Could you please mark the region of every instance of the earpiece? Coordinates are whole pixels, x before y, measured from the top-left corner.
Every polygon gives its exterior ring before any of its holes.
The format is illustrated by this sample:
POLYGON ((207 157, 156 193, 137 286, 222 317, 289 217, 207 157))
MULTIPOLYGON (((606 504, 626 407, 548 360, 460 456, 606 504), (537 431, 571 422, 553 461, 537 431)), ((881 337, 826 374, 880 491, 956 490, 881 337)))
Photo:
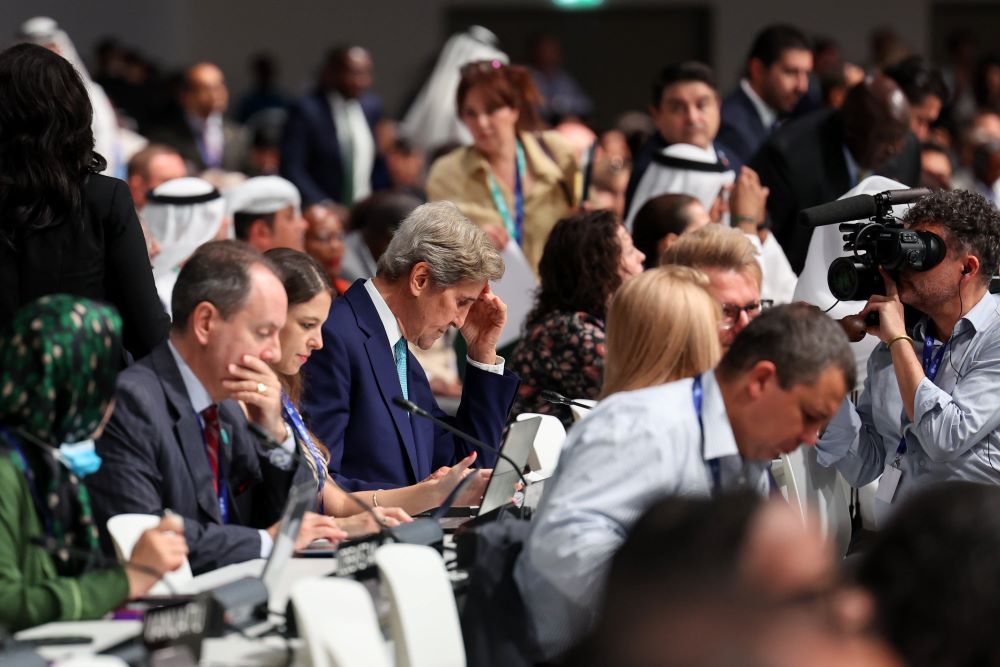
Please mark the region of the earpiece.
POLYGON ((965 275, 971 273, 971 267, 967 266, 965 266, 960 274, 965 275))

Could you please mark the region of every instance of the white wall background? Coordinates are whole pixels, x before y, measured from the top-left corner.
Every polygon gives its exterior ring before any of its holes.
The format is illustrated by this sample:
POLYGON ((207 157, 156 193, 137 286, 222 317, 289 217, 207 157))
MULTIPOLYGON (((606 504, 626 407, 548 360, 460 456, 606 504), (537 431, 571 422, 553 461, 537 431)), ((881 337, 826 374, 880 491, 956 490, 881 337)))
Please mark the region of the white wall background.
MULTIPOLYGON (((234 97, 239 95, 247 83, 246 60, 251 51, 269 49, 280 61, 282 87, 294 91, 309 83, 324 52, 333 44, 358 43, 369 47, 376 60, 376 92, 382 95, 388 110, 396 109, 444 40, 444 18, 447 8, 457 4, 502 6, 510 0, 90 0, 3 0, 0 4, 0 36, 13 34, 21 20, 44 13, 56 19, 70 34, 84 58, 89 62, 97 39, 111 34, 170 67, 205 59, 217 62, 226 71, 234 97)), ((781 21, 794 23, 809 33, 827 35, 839 40, 847 58, 863 63, 868 54, 867 36, 875 26, 892 25, 914 51, 925 54, 929 48, 931 0, 841 0, 833 3, 814 0, 704 0, 714 13, 714 61, 721 81, 727 86, 734 83, 753 34, 768 22, 781 21)), ((696 5, 689 0, 604 0, 607 7, 696 5)), ((519 6, 550 8, 549 0, 515 0, 519 6)))

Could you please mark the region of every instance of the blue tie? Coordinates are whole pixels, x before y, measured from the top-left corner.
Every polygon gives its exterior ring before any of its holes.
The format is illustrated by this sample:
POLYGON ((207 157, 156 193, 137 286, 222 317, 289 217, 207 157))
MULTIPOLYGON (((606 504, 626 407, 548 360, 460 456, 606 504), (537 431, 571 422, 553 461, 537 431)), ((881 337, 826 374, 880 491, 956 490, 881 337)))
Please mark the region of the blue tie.
POLYGON ((407 341, 401 337, 394 346, 394 354, 397 373, 403 397, 408 400, 407 365, 407 341))

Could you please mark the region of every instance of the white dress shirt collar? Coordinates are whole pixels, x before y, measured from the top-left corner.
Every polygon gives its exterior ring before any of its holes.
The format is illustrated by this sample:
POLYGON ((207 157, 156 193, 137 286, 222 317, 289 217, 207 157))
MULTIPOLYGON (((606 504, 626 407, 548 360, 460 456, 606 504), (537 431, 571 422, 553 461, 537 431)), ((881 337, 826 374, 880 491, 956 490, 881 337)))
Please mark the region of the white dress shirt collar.
POLYGON ((731 426, 718 382, 713 370, 702 374, 703 403, 702 408, 702 422, 704 430, 704 438, 703 457, 705 461, 726 457, 740 455, 731 426))
POLYGON ((396 344, 403 336, 397 320, 395 316, 384 299, 375 286, 372 279, 365 280, 364 286, 370 297, 383 326, 391 349, 394 349, 396 344))
MULTIPOLYGON (((373 280, 370 278, 364 282, 364 286, 379 316, 389 342, 390 351, 395 355, 395 345, 403 337, 397 319, 382 296, 374 285, 373 280)), ((498 355, 494 364, 487 364, 476 361, 467 356, 467 363, 482 370, 497 374, 504 374, 505 360, 498 355)))
POLYGON ((747 79, 743 78, 740 82, 740 87, 750 100, 754 107, 765 129, 769 131, 777 121, 777 112, 770 107, 756 92, 752 87, 747 79))

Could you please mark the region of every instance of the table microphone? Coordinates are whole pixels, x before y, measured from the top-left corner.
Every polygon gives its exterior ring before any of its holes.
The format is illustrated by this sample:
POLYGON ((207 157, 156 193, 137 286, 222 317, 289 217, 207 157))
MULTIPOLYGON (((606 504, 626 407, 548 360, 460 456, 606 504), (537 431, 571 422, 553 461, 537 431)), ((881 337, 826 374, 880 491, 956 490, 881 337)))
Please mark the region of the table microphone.
POLYGON ((493 452, 508 463, 517 474, 526 489, 529 485, 521 470, 515 462, 497 448, 482 441, 438 418, 411 401, 401 396, 396 396, 391 400, 394 404, 409 413, 428 419, 433 423, 474 445, 493 452))
POLYGON ((592 410, 594 406, 589 405, 570 399, 555 391, 546 389, 541 391, 539 395, 545 401, 550 403, 577 407, 588 410, 592 410))

